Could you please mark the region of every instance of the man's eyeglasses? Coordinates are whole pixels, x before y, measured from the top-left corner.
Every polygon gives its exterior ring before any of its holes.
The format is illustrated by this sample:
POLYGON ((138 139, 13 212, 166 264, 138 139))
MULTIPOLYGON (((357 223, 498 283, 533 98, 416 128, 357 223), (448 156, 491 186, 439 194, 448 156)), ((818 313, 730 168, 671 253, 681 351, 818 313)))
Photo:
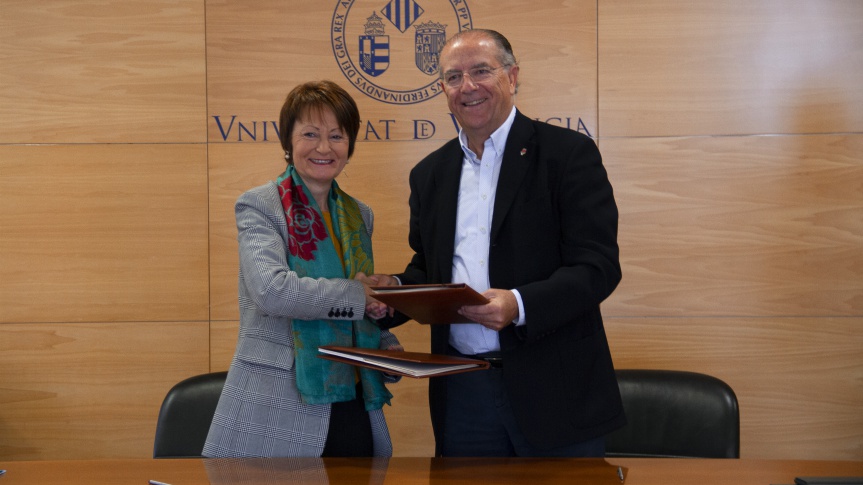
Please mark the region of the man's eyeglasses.
POLYGON ((468 71, 451 71, 445 72, 442 76, 443 83, 449 88, 459 88, 463 83, 466 76, 470 78, 473 83, 481 83, 489 80, 493 78, 498 70, 510 67, 510 65, 503 65, 496 68, 486 67, 478 67, 471 69, 468 71))

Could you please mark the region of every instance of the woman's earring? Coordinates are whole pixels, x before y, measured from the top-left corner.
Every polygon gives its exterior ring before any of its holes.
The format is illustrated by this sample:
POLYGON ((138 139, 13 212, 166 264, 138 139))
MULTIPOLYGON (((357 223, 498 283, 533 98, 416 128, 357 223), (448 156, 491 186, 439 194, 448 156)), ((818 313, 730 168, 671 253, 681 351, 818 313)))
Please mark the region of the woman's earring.
POLYGON ((289 161, 291 158, 290 151, 285 151, 285 160, 289 161))

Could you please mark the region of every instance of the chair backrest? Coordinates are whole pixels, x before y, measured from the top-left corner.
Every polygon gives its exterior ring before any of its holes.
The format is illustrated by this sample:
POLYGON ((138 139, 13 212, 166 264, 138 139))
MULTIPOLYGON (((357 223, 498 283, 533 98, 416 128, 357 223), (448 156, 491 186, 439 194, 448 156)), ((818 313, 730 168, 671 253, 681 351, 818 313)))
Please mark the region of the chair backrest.
POLYGON ((216 372, 190 377, 178 383, 170 389, 163 401, 157 423, 153 454, 154 458, 185 458, 200 457, 225 381, 227 372, 216 372))
POLYGON ((682 371, 634 369, 619 369, 616 373, 628 424, 607 436, 606 456, 657 457, 739 458, 739 413, 737 397, 731 387, 721 380, 705 374, 682 371))

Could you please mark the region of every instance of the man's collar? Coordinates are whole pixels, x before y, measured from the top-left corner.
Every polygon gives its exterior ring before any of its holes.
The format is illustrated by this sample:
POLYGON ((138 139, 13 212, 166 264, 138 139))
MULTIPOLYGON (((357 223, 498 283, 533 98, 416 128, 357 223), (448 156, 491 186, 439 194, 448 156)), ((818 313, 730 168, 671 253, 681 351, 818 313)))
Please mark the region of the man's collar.
MULTIPOLYGON (((488 142, 491 141, 491 149, 495 151, 498 159, 501 155, 505 147, 510 130, 514 122, 517 110, 514 105, 509 115, 502 125, 495 130, 488 139, 483 142, 486 150, 488 142)), ((460 128, 458 138, 463 152, 472 160, 476 159, 476 154, 469 148, 468 143, 467 136, 462 128, 460 128)))

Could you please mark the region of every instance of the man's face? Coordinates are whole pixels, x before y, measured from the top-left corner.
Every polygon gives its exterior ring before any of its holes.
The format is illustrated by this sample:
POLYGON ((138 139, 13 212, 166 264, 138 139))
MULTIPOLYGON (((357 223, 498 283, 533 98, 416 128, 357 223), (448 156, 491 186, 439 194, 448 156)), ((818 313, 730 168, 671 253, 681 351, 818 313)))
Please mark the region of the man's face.
POLYGON ((449 107, 472 144, 481 144, 505 121, 514 105, 514 98, 516 90, 518 66, 503 67, 498 59, 499 49, 491 39, 481 35, 468 35, 445 47, 441 54, 441 70, 445 80, 441 83, 447 98, 449 107), (475 81, 468 73, 478 68, 487 68, 493 71, 492 76, 482 81, 475 81), (454 74, 462 73, 461 84, 455 87, 446 85, 446 79, 454 74))

